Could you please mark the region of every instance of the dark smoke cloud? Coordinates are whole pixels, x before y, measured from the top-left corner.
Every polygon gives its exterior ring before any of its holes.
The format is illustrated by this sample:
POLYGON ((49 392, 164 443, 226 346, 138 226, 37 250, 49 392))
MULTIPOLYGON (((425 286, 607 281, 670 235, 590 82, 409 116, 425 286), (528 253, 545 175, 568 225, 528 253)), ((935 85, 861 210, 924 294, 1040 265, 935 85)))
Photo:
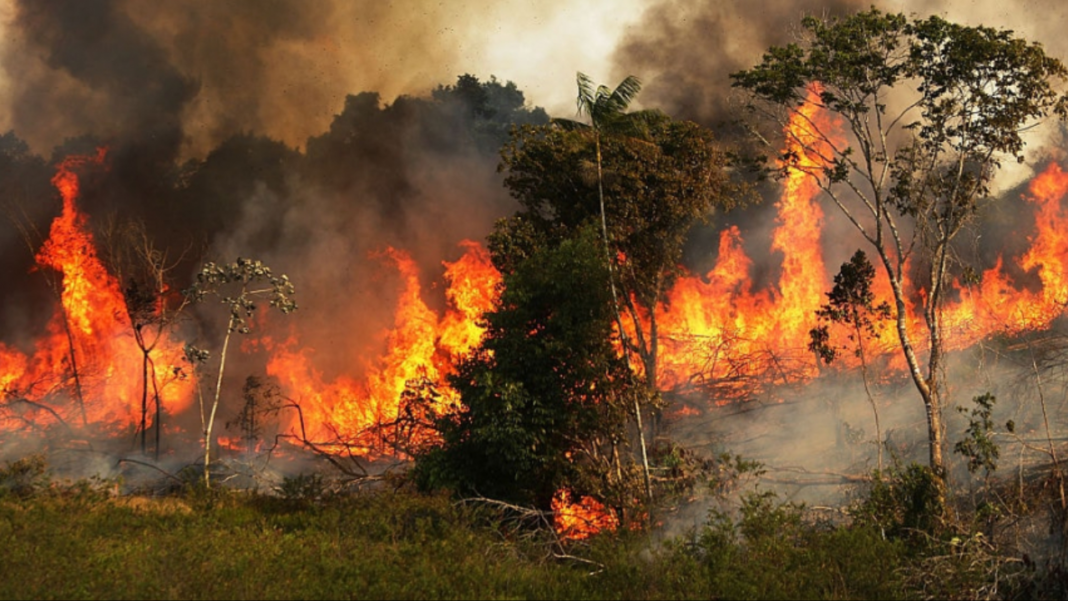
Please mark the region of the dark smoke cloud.
POLYGON ((10 115, 0 119, 38 151, 60 144, 66 137, 89 133, 108 139, 135 133, 143 139, 165 136, 170 144, 179 144, 182 157, 202 157, 228 137, 245 131, 266 135, 296 147, 327 127, 347 93, 371 89, 391 98, 402 94, 423 93, 471 67, 459 63, 469 34, 481 28, 493 3, 485 0, 454 7, 436 4, 414 6, 380 2, 273 0, 236 0, 224 2, 158 2, 142 0, 88 0, 80 2, 14 0, 0 60, 8 81, 8 93, 0 101, 10 107, 10 115))
POLYGON ((21 75, 10 102, 13 122, 31 131, 36 130, 86 133, 86 129, 106 139, 139 140, 141 150, 150 149, 161 159, 171 159, 182 139, 181 110, 197 91, 194 81, 178 72, 170 63, 164 49, 140 28, 111 0, 90 0, 76 3, 47 0, 18 3, 14 25, 22 43, 4 59, 4 67, 21 75))
POLYGON ((613 54, 617 73, 638 74, 645 82, 641 98, 644 105, 657 107, 678 118, 690 119, 709 126, 721 126, 733 119, 729 105, 730 73, 751 67, 759 62, 763 53, 772 45, 784 45, 793 41, 803 15, 843 14, 866 7, 863 2, 812 0, 801 1, 775 0, 768 2, 713 2, 699 3, 668 0, 650 6, 643 16, 640 26, 630 29, 613 54))

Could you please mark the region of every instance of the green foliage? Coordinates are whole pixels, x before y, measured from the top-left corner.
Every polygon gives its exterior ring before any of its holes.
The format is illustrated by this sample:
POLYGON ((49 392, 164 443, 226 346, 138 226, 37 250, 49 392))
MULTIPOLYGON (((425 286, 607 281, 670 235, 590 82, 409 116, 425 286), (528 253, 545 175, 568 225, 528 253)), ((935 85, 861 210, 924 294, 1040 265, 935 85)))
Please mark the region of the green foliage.
MULTIPOLYGON (((615 272, 624 290, 635 295, 643 307, 654 307, 679 275, 683 243, 691 228, 715 210, 732 206, 739 199, 724 170, 726 155, 719 149, 710 131, 691 122, 674 120, 662 115, 650 115, 644 122, 644 137, 606 135, 601 137, 605 215, 615 272)), ((501 169, 506 172, 505 184, 524 209, 508 221, 504 235, 490 236, 496 267, 509 270, 518 256, 528 256, 534 247, 554 244, 601 219, 595 142, 584 130, 550 126, 520 128, 502 151, 501 169)))
POLYGON ((293 502, 304 503, 314 502, 324 498, 326 491, 324 480, 321 474, 315 473, 284 477, 282 482, 278 487, 278 492, 283 499, 293 502))
MULTIPOLYGON (((424 487, 449 487, 463 494, 475 494, 547 509, 554 491, 566 484, 580 494, 588 494, 596 484, 583 475, 584 469, 612 458, 611 448, 625 446, 626 401, 632 393, 624 366, 613 345, 613 318, 604 268, 595 231, 591 229, 556 247, 538 249, 506 276, 498 308, 484 316, 487 327, 482 347, 459 365, 451 384, 460 394, 462 410, 437 421, 444 443, 416 457, 415 475, 424 487)), ((602 467, 593 472, 603 474, 608 471, 602 467)))
POLYGON ((973 533, 921 538, 922 544, 883 535, 877 524, 858 519, 849 525, 836 525, 813 518, 812 512, 762 491, 744 496, 738 513, 711 512, 706 522, 683 536, 655 542, 645 533, 622 531, 567 546, 566 557, 547 553, 546 540, 503 527, 499 511, 452 502, 448 497, 415 495, 406 488, 312 498, 322 477, 293 477, 293 498, 201 489, 199 494, 160 498, 116 497, 99 494, 93 483, 22 497, 0 496, 0 598, 246 598, 269 599, 378 598, 768 599, 1063 598, 1066 572, 1056 564, 1038 565, 1028 557, 1011 562, 997 556, 985 536, 973 533))
POLYGON ((587 595, 582 572, 519 557, 507 551, 493 531, 477 527, 467 515, 444 499, 383 493, 335 500, 313 513, 299 507, 257 496, 219 495, 213 504, 194 507, 179 499, 141 499, 97 501, 87 507, 73 497, 38 497, 14 504, 0 500, 0 598, 198 598, 317 599, 352 598, 568 598, 587 595))
POLYGON ((853 510, 854 518, 858 523, 873 526, 889 538, 916 541, 925 540, 924 535, 934 532, 941 524, 939 518, 942 512, 940 488, 931 468, 914 463, 903 467, 896 465, 875 474, 866 498, 853 510))
MULTIPOLYGON (((1012 31, 956 25, 936 16, 911 21, 902 14, 885 14, 874 8, 845 17, 827 20, 807 16, 801 23, 809 35, 808 44, 771 48, 759 66, 732 74, 735 86, 749 90, 759 97, 779 105, 800 105, 810 83, 821 83, 820 101, 830 110, 851 117, 887 113, 886 99, 880 97, 885 89, 901 86, 914 87, 919 118, 901 124, 914 133, 924 152, 942 153, 947 147, 962 155, 979 158, 998 151, 1022 160, 1022 126, 1051 112, 1064 117, 1067 99, 1053 88, 1053 80, 1064 80, 1068 72, 1059 60, 1046 56, 1041 46, 1014 37, 1012 31)), ((922 197, 908 196, 910 203, 922 197)), ((891 157, 876 157, 883 163, 891 157)))
MULTIPOLYGON (((987 475, 996 470, 1000 451, 998 446, 994 440, 994 424, 991 418, 996 398, 992 393, 986 393, 972 398, 975 405, 971 410, 968 426, 965 431, 963 439, 955 443, 954 451, 968 460, 968 471, 973 474, 982 467, 987 475)), ((957 407, 958 411, 963 414, 968 411, 965 407, 957 407)))
MULTIPOLYGON (((841 266, 839 273, 835 275, 833 289, 827 294, 828 300, 815 314, 822 321, 847 325, 850 329, 847 337, 855 346, 854 353, 863 360, 863 342, 865 337, 878 338, 875 321, 889 318, 891 310, 886 301, 876 305, 872 286, 876 271, 863 251, 858 249, 849 261, 841 266)), ((831 343, 829 328, 824 322, 810 331, 809 349, 814 351, 825 363, 829 364, 837 358, 838 348, 831 343)))
POLYGON ((735 518, 723 512, 712 512, 707 523, 692 535, 688 545, 676 547, 678 555, 686 555, 701 568, 696 577, 715 597, 738 599, 788 599, 905 598, 906 590, 898 569, 905 559, 902 546, 882 538, 877 530, 865 525, 835 527, 809 519, 802 506, 780 500, 770 492, 755 492, 744 496, 739 514, 735 518))

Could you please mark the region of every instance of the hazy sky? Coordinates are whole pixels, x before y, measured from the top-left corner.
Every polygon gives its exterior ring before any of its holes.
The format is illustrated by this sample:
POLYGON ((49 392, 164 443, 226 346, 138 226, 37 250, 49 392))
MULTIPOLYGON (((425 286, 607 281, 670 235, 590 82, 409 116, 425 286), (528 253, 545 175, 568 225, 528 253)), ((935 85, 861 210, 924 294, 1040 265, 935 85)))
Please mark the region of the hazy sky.
MULTIPOLYGON (((183 155, 198 155, 238 130, 265 133, 295 146, 326 129, 350 92, 377 91, 387 103, 400 94, 425 94, 436 85, 452 83, 462 73, 515 81, 532 102, 559 116, 573 113, 574 74, 581 69, 599 82, 613 84, 626 75, 635 74, 650 84, 640 101, 701 114, 701 103, 714 104, 729 70, 755 62, 769 43, 783 43, 803 13, 866 8, 870 3, 853 1, 721 0, 702 2, 663 0, 600 0, 582 3, 525 0, 409 1, 275 0, 158 2, 154 0, 0 0, 0 131, 11 129, 41 152, 67 137, 88 131, 105 137, 124 127, 123 112, 154 110, 163 89, 177 89, 181 96, 168 108, 184 129, 183 155), (169 78, 134 89, 130 82, 165 71, 169 78), (702 88, 690 98, 668 98, 671 87, 702 88), (132 77, 113 77, 133 64, 132 77)), ((1045 45, 1055 56, 1068 56, 1066 8, 1059 2, 989 0, 878 3, 883 10, 941 14, 964 23, 1010 28, 1045 45)))

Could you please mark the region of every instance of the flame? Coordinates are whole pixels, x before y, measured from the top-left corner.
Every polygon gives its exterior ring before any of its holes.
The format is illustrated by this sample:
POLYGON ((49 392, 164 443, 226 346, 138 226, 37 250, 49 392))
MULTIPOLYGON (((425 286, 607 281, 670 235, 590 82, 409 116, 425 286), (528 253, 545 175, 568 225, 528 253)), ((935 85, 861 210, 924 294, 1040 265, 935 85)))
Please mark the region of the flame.
POLYGON ((551 508, 554 515, 554 527, 556 531, 562 538, 572 540, 582 540, 600 532, 617 530, 619 521, 614 512, 592 497, 584 496, 577 502, 572 503, 570 490, 560 489, 555 493, 551 503, 551 508))
MULTIPOLYGON (((142 384, 141 369, 143 355, 135 341, 119 283, 109 274, 98 256, 94 239, 89 229, 87 216, 78 209, 76 201, 80 193, 80 181, 76 170, 105 164, 106 149, 102 148, 94 155, 69 156, 60 163, 51 182, 60 194, 63 203, 61 212, 52 222, 48 236, 35 257, 37 265, 48 273, 55 273, 60 305, 47 326, 45 335, 37 340, 31 355, 0 345, 0 383, 5 396, 21 398, 51 409, 51 415, 68 423, 91 424, 105 429, 116 430, 135 426, 140 422, 142 384)), ((180 346, 163 339, 153 354, 157 378, 164 383, 161 399, 170 413, 186 409, 192 400, 188 386, 175 380, 173 368, 181 355, 180 346)), ((50 421, 49 415, 41 414, 44 423, 50 421)))
MULTIPOLYGON (((832 145, 841 143, 834 133, 840 127, 816 109, 817 88, 793 116, 787 128, 787 175, 778 204, 777 226, 772 235, 771 250, 782 254, 782 269, 776 286, 753 292, 748 276, 753 262, 742 250, 742 233, 734 226, 721 232, 717 264, 702 278, 682 277, 656 315, 664 341, 659 369, 661 384, 667 388, 705 387, 719 404, 740 398, 769 383, 805 382, 819 375, 816 359, 806 351, 808 329, 815 325, 814 312, 823 304, 831 279, 826 271, 821 242, 822 212, 816 203, 820 190, 806 172, 821 169, 832 145)), ((1015 262, 1023 271, 1036 273, 1043 286, 1035 291, 1017 285, 1005 271, 1003 257, 983 273, 977 286, 968 287, 953 281, 956 300, 943 306, 947 351, 967 348, 996 333, 1014 334, 1046 328, 1063 313, 1068 299, 1068 214, 1061 204, 1068 192, 1068 174, 1054 162, 1031 181, 1025 200, 1034 207, 1035 231, 1028 251, 1015 262)), ((876 324, 881 337, 868 343, 871 354, 881 355, 891 369, 904 369, 889 322, 876 324)), ((877 302, 893 300, 887 275, 880 267, 873 286, 877 302)), ((910 297, 905 316, 908 330, 917 332, 923 325, 915 303, 910 297)), ((842 357, 847 369, 857 361, 851 356, 842 357)), ((906 276, 902 284, 907 291, 913 288, 906 276)))
POLYGON ((1004 258, 1000 257, 996 264, 982 274, 979 288, 961 288, 961 301, 946 309, 947 328, 953 335, 947 340, 952 349, 967 348, 990 334, 998 332, 1013 334, 1046 328, 1063 312, 1068 298, 1068 232, 1068 217, 1061 203, 1068 192, 1068 174, 1057 163, 1052 163, 1030 182, 1025 200, 1035 208, 1035 233, 1030 239, 1030 248, 1015 262, 1024 271, 1037 273, 1042 286, 1038 291, 1018 290, 1003 269, 1004 258))
POLYGON ((449 412, 458 402, 455 392, 447 386, 446 377, 453 373, 456 362, 480 343, 483 333, 479 318, 494 305, 500 275, 490 263, 488 252, 475 241, 463 241, 460 245, 466 252, 455 262, 444 262, 448 309, 442 317, 430 309, 423 300, 418 270, 413 260, 403 251, 391 248, 381 255, 393 264, 401 276, 403 284, 392 327, 388 335, 386 353, 373 365, 363 382, 344 376, 328 384, 310 362, 311 348, 300 348, 294 336, 274 350, 267 366, 268 374, 278 378, 285 394, 302 405, 306 427, 304 434, 309 440, 342 440, 352 442, 370 452, 374 442, 367 439, 367 433, 377 426, 396 422, 401 415, 401 398, 409 381, 428 381, 438 393, 429 409, 437 413, 449 412))
MULTIPOLYGON (((819 204, 820 190, 808 173, 822 169, 839 139, 840 125, 818 108, 818 90, 813 90, 786 127, 785 180, 776 207, 778 214, 768 247, 780 267, 775 284, 757 290, 750 277, 755 263, 744 251, 742 230, 733 225, 720 233, 717 263, 704 275, 681 278, 655 313, 661 338, 658 372, 660 387, 703 390, 717 403, 731 402, 777 383, 798 383, 820 377, 817 359, 807 348, 808 334, 831 283, 823 251, 824 216, 819 204)), ((263 336, 256 347, 268 351, 267 372, 301 411, 284 412, 280 426, 327 451, 380 453, 382 428, 408 418, 427 418, 403 402, 410 383, 422 383, 429 413, 454 411, 459 399, 447 383, 459 360, 480 344, 483 334, 482 314, 494 307, 501 281, 484 247, 473 241, 462 241, 460 259, 443 263, 445 311, 436 311, 426 302, 417 265, 403 249, 388 248, 377 257, 397 273, 401 282, 393 320, 383 337, 385 350, 379 358, 359 358, 370 366, 360 378, 347 373, 328 380, 315 364, 316 349, 303 343, 295 331, 281 337, 263 336)), ((52 182, 64 203, 35 259, 41 273, 55 278, 59 306, 29 350, 0 342, 0 390, 8 410, 0 413, 0 431, 57 422, 92 424, 116 432, 140 426, 142 354, 133 338, 119 283, 100 261, 86 215, 79 210, 80 170, 104 167, 106 150, 93 155, 68 157, 59 165, 52 182), (13 409, 18 400, 26 401, 24 410, 13 409)), ((1062 205, 1068 193, 1068 172, 1053 162, 1032 180, 1023 200, 1034 210, 1034 232, 1022 257, 1002 257, 973 285, 953 284, 953 300, 943 308, 948 350, 966 348, 995 333, 1015 334, 1049 327, 1068 303, 1068 215, 1062 205), (1042 285, 1027 287, 1015 281, 1004 266, 1011 265, 1033 276, 1042 285)), ((586 496, 574 504, 565 490, 553 500, 558 529, 583 537, 595 530, 618 527, 610 511, 586 496)), ((181 341, 164 339, 153 352, 158 378, 169 382, 162 392, 168 414, 187 411, 193 400, 188 382, 174 380, 174 366, 180 364, 181 341)), ((887 334, 869 348, 892 367, 902 365, 894 336, 887 334)), ((888 279, 879 268, 875 284, 877 302, 891 299, 888 279)), ((906 306, 908 329, 923 327, 915 305, 906 306)), ((685 405, 670 415, 681 420, 702 410, 685 405)), ((219 438, 224 447, 247 448, 249 440, 219 438)), ((415 429, 409 435, 426 440, 432 433, 415 429)))
POLYGON ((816 202, 820 190, 808 173, 823 167, 833 145, 841 142, 833 136, 840 126, 817 107, 818 89, 812 89, 807 102, 797 109, 786 128, 788 159, 780 164, 787 171, 782 195, 777 204, 777 226, 772 234, 771 250, 782 256, 780 276, 776 288, 753 292, 748 274, 753 261, 743 252, 741 231, 734 225, 721 233, 717 263, 703 279, 692 277, 681 278, 656 316, 665 342, 661 353, 660 382, 669 388, 714 381, 727 383, 728 393, 748 388, 747 376, 774 374, 776 364, 784 367, 778 378, 815 377, 818 368, 806 350, 808 331, 813 325, 813 315, 823 301, 829 280, 823 261, 821 235, 824 214, 816 202))

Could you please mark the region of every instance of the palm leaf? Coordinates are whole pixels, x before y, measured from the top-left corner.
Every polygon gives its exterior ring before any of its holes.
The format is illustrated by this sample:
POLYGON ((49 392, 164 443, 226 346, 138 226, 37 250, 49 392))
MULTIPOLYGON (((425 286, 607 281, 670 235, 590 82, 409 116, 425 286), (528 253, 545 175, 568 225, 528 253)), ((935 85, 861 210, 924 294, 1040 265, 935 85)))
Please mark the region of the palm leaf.
POLYGON ((554 118, 550 120, 553 125, 557 126, 566 131, 574 131, 587 130, 591 128, 591 125, 579 121, 563 118, 554 118))
POLYGON ((581 72, 577 72, 577 86, 578 90, 577 101, 577 107, 579 115, 585 113, 593 117, 594 108, 596 104, 596 98, 594 90, 594 85, 590 77, 581 72))
POLYGON ((577 106, 579 115, 585 114, 589 116, 594 129, 600 129, 616 120, 625 113, 630 104, 640 91, 642 85, 640 79, 634 76, 629 76, 625 79, 614 89, 601 85, 595 87, 590 77, 579 71, 576 78, 578 91, 577 100, 577 106))
POLYGON ((634 76, 627 76, 610 94, 605 103, 605 108, 611 113, 622 113, 626 111, 630 104, 638 94, 642 87, 641 80, 634 76))

